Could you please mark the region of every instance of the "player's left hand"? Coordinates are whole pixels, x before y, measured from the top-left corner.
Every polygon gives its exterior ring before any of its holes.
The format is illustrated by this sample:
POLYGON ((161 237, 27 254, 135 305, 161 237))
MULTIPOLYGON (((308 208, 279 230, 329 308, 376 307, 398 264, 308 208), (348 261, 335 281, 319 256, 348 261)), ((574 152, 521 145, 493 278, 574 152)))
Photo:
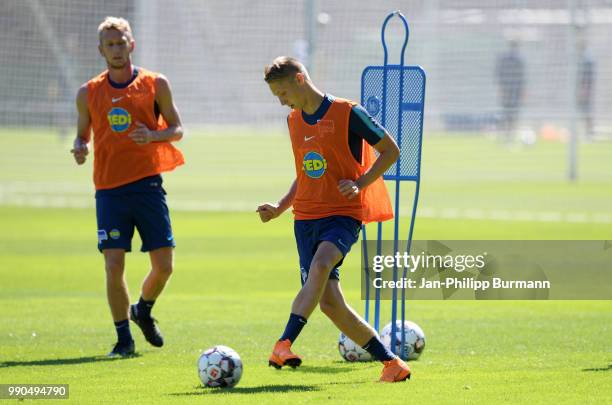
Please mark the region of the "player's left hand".
POLYGON ((355 181, 346 179, 343 179, 338 182, 338 189, 340 193, 349 199, 356 197, 359 193, 360 189, 355 181))
POLYGON ((154 141, 153 131, 149 130, 147 126, 140 122, 135 123, 136 128, 132 132, 128 134, 128 137, 133 140, 137 144, 142 145, 147 144, 154 141))
POLYGON ((279 216, 280 215, 279 208, 278 204, 270 203, 265 203, 258 206, 256 210, 260 217, 261 221, 265 223, 279 216))

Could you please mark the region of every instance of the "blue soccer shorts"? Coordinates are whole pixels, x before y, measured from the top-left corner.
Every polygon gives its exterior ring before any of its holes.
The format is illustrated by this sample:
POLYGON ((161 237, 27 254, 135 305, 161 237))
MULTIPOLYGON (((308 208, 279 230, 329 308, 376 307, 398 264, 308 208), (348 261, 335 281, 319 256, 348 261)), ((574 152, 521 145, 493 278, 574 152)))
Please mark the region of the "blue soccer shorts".
POLYGON ((343 216, 332 216, 313 220, 295 220, 294 225, 294 232, 299 256, 301 277, 302 285, 306 282, 311 264, 313 258, 320 243, 326 241, 333 243, 341 252, 343 257, 334 267, 330 272, 329 279, 339 280, 339 268, 352 246, 358 241, 361 228, 361 222, 351 217, 343 216))
POLYGON ((131 252, 131 243, 135 228, 137 229, 142 241, 141 251, 145 252, 164 247, 176 247, 172 230, 170 218, 165 196, 165 191, 162 187, 162 181, 161 176, 152 176, 124 186, 109 190, 100 190, 96 192, 96 209, 98 229, 98 248, 101 252, 105 249, 123 249, 127 252, 131 252))

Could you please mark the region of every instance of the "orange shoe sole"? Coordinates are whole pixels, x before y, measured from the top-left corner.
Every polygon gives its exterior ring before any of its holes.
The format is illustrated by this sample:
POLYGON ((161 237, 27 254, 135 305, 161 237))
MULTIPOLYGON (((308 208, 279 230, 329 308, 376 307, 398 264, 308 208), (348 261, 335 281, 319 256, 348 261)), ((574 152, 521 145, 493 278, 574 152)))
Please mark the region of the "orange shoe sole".
POLYGON ((289 366, 294 369, 300 366, 302 361, 300 358, 290 358, 283 363, 285 364, 279 364, 274 360, 270 359, 269 362, 269 366, 271 366, 275 368, 276 369, 280 369, 284 366, 289 366))

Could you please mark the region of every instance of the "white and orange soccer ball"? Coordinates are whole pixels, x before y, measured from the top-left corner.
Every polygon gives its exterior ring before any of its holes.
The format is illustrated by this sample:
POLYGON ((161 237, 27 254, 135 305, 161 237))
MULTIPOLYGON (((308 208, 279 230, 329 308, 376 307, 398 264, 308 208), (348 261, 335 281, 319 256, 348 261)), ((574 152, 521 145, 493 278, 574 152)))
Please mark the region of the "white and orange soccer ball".
POLYGON ((198 358, 198 371, 200 380, 205 387, 225 387, 229 388, 235 386, 240 380, 243 370, 242 362, 237 352, 226 346, 218 345, 207 350, 198 358))

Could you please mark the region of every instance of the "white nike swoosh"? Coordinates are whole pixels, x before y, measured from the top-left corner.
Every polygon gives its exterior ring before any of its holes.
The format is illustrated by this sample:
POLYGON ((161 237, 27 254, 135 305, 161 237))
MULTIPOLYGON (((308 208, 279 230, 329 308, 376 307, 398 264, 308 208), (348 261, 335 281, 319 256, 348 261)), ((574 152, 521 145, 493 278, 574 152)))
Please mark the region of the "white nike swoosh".
POLYGON ((314 138, 315 138, 315 136, 307 137, 305 135, 304 140, 304 141, 308 141, 314 138))
POLYGON ((124 98, 124 96, 120 96, 122 97, 114 98, 111 99, 112 103, 114 103, 124 98))

